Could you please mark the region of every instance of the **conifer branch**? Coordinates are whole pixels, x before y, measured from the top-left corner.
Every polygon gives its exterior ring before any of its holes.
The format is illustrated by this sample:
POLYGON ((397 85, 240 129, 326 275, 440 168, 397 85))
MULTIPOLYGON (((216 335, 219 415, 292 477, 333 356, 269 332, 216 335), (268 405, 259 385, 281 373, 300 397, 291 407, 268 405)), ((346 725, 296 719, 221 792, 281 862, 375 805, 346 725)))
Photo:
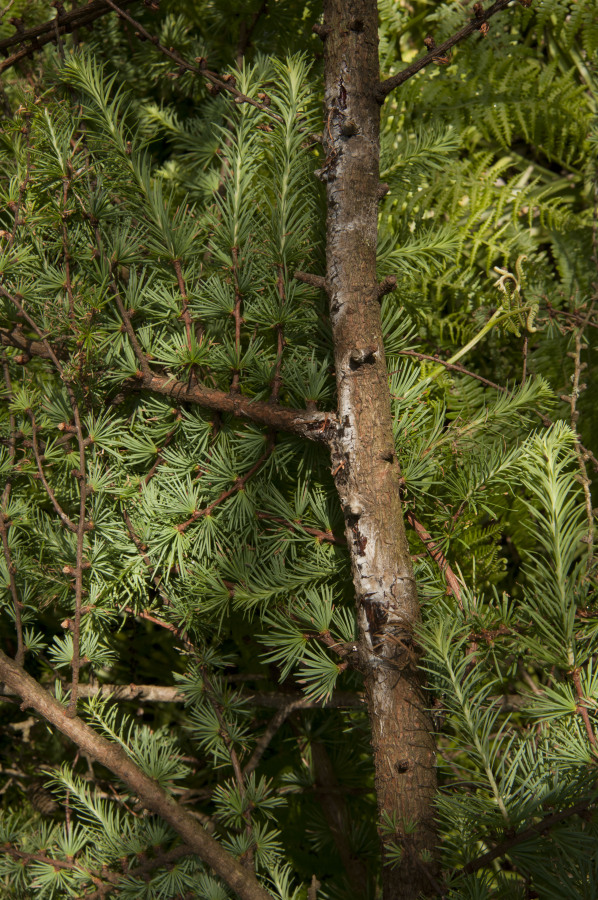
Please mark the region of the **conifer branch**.
POLYGON ((220 91, 224 90, 232 94, 237 103, 247 103, 264 112, 272 118, 279 122, 283 121, 279 115, 269 109, 267 105, 255 100, 239 91, 235 86, 234 76, 220 76, 206 68, 204 59, 198 60, 200 66, 195 66, 187 61, 173 48, 168 48, 161 44, 159 39, 146 30, 142 25, 111 0, 104 0, 122 18, 130 23, 135 29, 136 36, 151 43, 164 55, 177 64, 179 74, 187 71, 205 78, 220 91))
POLYGON ((0 679, 22 699, 22 708, 32 708, 46 721, 75 743, 82 751, 98 761, 115 775, 137 796, 144 807, 162 818, 174 829, 191 851, 197 854, 204 863, 211 867, 242 900, 271 900, 269 893, 261 886, 253 874, 246 869, 205 830, 184 807, 179 804, 155 781, 145 774, 118 745, 99 735, 79 717, 68 717, 64 707, 20 667, 0 650, 0 679))
POLYGON ((29 415, 32 425, 32 446, 37 467, 39 477, 51 503, 63 524, 71 531, 76 534, 77 532, 77 526, 64 511, 58 501, 54 492, 48 482, 44 471, 37 437, 38 431, 38 427, 33 413, 29 410, 29 415))
POLYGON ((234 395, 200 385, 187 385, 171 377, 155 375, 139 380, 139 387, 170 398, 179 402, 187 402, 199 405, 212 410, 225 413, 279 430, 296 434, 313 441, 327 444, 336 426, 337 418, 333 413, 313 412, 282 407, 238 395, 234 395))
POLYGON ((294 274, 295 279, 318 289, 325 291, 327 290, 325 277, 296 270, 294 274))
MULTIPOLYGON (((411 78, 431 63, 445 60, 448 52, 455 46, 477 31, 481 31, 485 35, 488 29, 483 27, 493 16, 507 7, 513 0, 497 0, 492 6, 484 11, 480 3, 476 4, 477 9, 473 19, 453 35, 437 47, 431 39, 432 48, 428 53, 395 75, 390 77, 379 84, 376 94, 378 100, 382 102, 390 92, 411 78)), ((527 7, 531 5, 531 0, 517 0, 520 4, 527 7)))
MULTIPOLYGON (((10 522, 7 513, 7 507, 12 487, 12 474, 7 477, 2 496, 0 507, 0 533, 6 567, 9 578, 9 586, 15 618, 15 627, 17 638, 17 653, 15 659, 17 665, 23 665, 24 659, 24 647, 21 611, 22 607, 15 579, 16 568, 13 562, 8 540, 8 533, 10 522)), ((9 431, 8 454, 10 459, 14 463, 16 452, 16 423, 14 414, 10 411, 9 418, 9 431)), ((2 356, 2 362, 6 396, 10 404, 13 398, 12 385, 8 365, 3 351, 2 356)))
POLYGON ((258 519, 272 521, 283 525, 288 529, 307 533, 316 537, 318 541, 336 544, 340 546, 346 546, 346 540, 344 537, 335 535, 332 531, 325 531, 320 529, 305 525, 299 520, 294 522, 272 514, 262 511, 258 511, 256 515, 258 519))
POLYGON ((462 868, 453 873, 453 875, 470 874, 481 868, 487 867, 495 860, 505 856, 511 849, 536 837, 543 835, 553 827, 573 816, 582 814, 596 805, 596 796, 592 795, 579 801, 573 805, 561 811, 547 815, 543 820, 507 838, 490 850, 465 864, 462 868))
MULTIPOLYGON (((34 26, 26 30, 17 28, 16 33, 0 42, 0 54, 7 55, 9 49, 16 46, 22 47, 0 63, 0 74, 24 58, 29 57, 48 43, 56 43, 65 35, 83 27, 88 27, 97 19, 113 11, 105 0, 93 0, 68 12, 58 10, 55 17, 39 25, 34 26), (21 46, 28 43, 31 45, 26 47, 21 46)), ((122 6, 128 6, 132 4, 134 0, 122 0, 122 6)))
POLYGON ((461 609, 462 608, 461 587, 459 582, 438 544, 431 536, 420 522, 416 518, 411 510, 405 508, 405 517, 407 521, 415 531, 424 544, 429 555, 438 566, 446 579, 449 590, 455 597, 461 609))
MULTIPOLYGON (((295 709, 365 709, 364 696, 361 692, 334 691, 326 701, 311 700, 298 692, 265 691, 259 692, 252 691, 243 697, 251 707, 267 709, 281 709, 292 703, 295 709)), ((149 684, 90 684, 79 684, 79 698, 84 699, 97 696, 115 702, 124 702, 133 701, 141 703, 185 703, 188 697, 175 686, 169 686, 149 684)), ((15 696, 14 692, 0 689, 0 696, 15 696)), ((66 692, 70 690, 69 683, 62 683, 62 690, 66 692)))
MULTIPOLYGON (((16 362, 23 365, 27 363, 30 357, 35 357, 47 359, 53 359, 45 343, 41 341, 36 341, 26 337, 22 334, 22 324, 18 324, 11 328, 0 327, 0 345, 7 347, 13 347, 22 351, 20 356, 14 358, 16 362)), ((67 352, 62 340, 54 341, 54 351, 57 357, 63 359, 67 358, 67 352)))

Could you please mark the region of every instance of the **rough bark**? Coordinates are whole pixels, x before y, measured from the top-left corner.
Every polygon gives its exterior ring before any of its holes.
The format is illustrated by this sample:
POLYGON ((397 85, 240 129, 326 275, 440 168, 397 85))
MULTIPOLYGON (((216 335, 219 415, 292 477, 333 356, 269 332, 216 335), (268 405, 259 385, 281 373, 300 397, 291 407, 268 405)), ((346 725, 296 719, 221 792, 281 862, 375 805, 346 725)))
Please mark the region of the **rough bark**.
POLYGON ((319 175, 327 186, 327 281, 335 354, 339 424, 332 448, 332 470, 345 517, 345 531, 351 555, 360 637, 360 657, 371 724, 379 814, 386 813, 396 824, 395 841, 403 846, 402 862, 396 867, 383 866, 384 900, 412 900, 432 889, 435 865, 421 860, 422 849, 434 854, 436 843, 432 803, 436 788, 434 740, 412 631, 419 618, 419 605, 401 510, 399 468, 395 452, 376 274, 377 219, 379 188, 378 18, 376 0, 324 0, 324 25, 318 32, 325 42, 325 124, 323 140, 326 158, 319 175))

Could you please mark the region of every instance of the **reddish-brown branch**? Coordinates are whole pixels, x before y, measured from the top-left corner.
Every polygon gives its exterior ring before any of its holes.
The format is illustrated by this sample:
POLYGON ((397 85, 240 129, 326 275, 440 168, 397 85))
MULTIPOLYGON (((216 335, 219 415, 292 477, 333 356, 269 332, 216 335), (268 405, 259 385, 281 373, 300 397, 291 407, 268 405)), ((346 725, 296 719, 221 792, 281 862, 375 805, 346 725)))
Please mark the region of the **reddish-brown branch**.
MULTIPOLYGON (((162 452, 169 444, 176 433, 178 428, 178 422, 182 416, 179 410, 176 415, 177 424, 168 432, 157 451, 156 460, 145 477, 144 484, 147 486, 154 476, 161 462, 163 461, 162 452)), ((142 490, 141 483, 138 489, 142 490)))
POLYGON ((438 544, 431 536, 410 510, 405 509, 405 518, 410 525, 416 532, 424 544, 428 553, 433 560, 439 567, 446 579, 449 590, 455 597, 460 607, 462 608, 461 588, 458 580, 438 544))
POLYGON ((150 379, 153 375, 147 357, 143 351, 137 337, 130 320, 130 314, 125 308, 116 283, 113 279, 111 282, 111 290, 113 295, 127 335, 131 343, 135 355, 139 363, 141 373, 144 379, 150 379))
POLYGON ((38 437, 38 428, 33 413, 29 410, 29 415, 32 425, 32 445, 39 477, 50 501, 60 519, 67 528, 74 533, 77 533, 77 526, 63 510, 46 478, 43 468, 41 455, 39 450, 38 437))
POLYGON ((341 546, 346 546, 346 539, 341 536, 336 536, 332 531, 326 531, 305 525, 300 521, 293 522, 267 512, 259 511, 256 514, 258 519, 270 521, 278 523, 291 530, 300 531, 305 532, 315 537, 320 541, 331 543, 341 546))
MULTIPOLYGON (((141 370, 139 377, 123 383, 122 387, 124 391, 146 390, 168 397, 178 403, 186 402, 219 412, 232 414, 236 417, 294 434, 327 445, 338 424, 337 416, 330 412, 318 412, 286 408, 265 402, 208 388, 201 384, 190 385, 179 381, 171 376, 165 376, 153 373, 141 348, 121 301, 121 306, 124 313, 123 323, 130 338, 139 363, 146 367, 146 371, 141 370)), ((59 359, 67 357, 62 341, 55 350, 32 319, 24 310, 20 301, 0 285, 0 294, 13 303, 21 315, 40 339, 39 343, 18 336, 18 328, 10 330, 0 330, 0 342, 16 346, 30 354, 51 360, 62 376, 63 372, 59 359)))
POLYGON ((46 721, 75 743, 81 750, 110 770, 115 775, 137 796, 144 807, 159 816, 172 827, 192 852, 196 853, 205 864, 211 867, 242 900, 270 900, 269 895, 251 872, 246 869, 212 837, 205 830, 184 807, 179 804, 162 788, 139 768, 120 746, 99 735, 78 717, 69 718, 63 706, 21 668, 11 660, 0 649, 0 678, 9 689, 22 698, 24 708, 32 708, 46 721))
POLYGON ((579 668, 575 667, 570 673, 578 700, 577 706, 579 714, 581 715, 591 745, 595 748, 597 743, 595 734, 591 722, 588 711, 588 705, 582 689, 580 674, 579 668))
POLYGON ((192 327, 193 325, 188 303, 188 297, 182 271, 181 260, 176 258, 173 262, 182 303, 182 310, 181 317, 184 323, 186 332, 188 349, 191 353, 192 347, 192 327))
POLYGON ((234 78, 220 75, 207 69, 204 64, 205 60, 199 60, 199 66, 194 66, 184 59, 176 50, 166 47, 159 42, 158 38, 152 35, 137 21, 111 0, 104 0, 122 18, 130 23, 134 28, 136 33, 140 38, 148 41, 165 56, 175 62, 179 73, 190 72, 203 77, 214 85, 219 91, 224 90, 232 94, 238 103, 247 103, 261 110, 277 121, 282 122, 281 117, 272 111, 264 104, 253 99, 237 90, 234 78))
POLYGON ((187 638, 183 630, 171 623, 152 615, 148 610, 137 610, 127 606, 122 610, 136 617, 149 621, 158 626, 168 630, 176 636, 183 644, 188 651, 195 651, 193 644, 187 638))
POLYGON ((271 455, 275 448, 275 436, 271 432, 266 439, 266 448, 260 457, 252 467, 242 476, 237 479, 231 487, 221 492, 221 494, 207 506, 200 510, 196 510, 189 519, 177 526, 178 531, 182 533, 192 524, 202 517, 211 515, 215 508, 220 505, 231 496, 239 491, 244 489, 249 479, 261 468, 271 455))
MULTIPOLYGON (((431 63, 446 59, 446 55, 452 48, 475 32, 480 30, 485 33, 482 27, 490 18, 504 9, 510 4, 511 0, 497 0, 492 6, 474 17, 469 23, 464 26, 457 32, 438 46, 434 46, 427 54, 407 67, 397 74, 381 82, 378 87, 377 94, 379 101, 383 101, 390 92, 411 78, 431 63)), ((531 5, 531 0, 518 0, 522 5, 527 6, 531 5)))

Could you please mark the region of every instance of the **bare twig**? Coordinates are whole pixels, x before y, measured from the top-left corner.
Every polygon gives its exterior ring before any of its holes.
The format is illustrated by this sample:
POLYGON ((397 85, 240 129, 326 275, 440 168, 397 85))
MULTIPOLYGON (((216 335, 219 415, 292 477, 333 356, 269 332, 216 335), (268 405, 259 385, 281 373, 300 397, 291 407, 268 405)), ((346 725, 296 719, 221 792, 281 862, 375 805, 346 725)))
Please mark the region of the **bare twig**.
POLYGON ((586 514, 588 523, 587 545, 588 547, 587 566, 588 571, 593 564, 594 530, 594 516, 591 491, 591 481, 588 475, 586 463, 588 457, 580 440, 578 428, 579 411, 576 406, 579 395, 587 386, 580 381, 581 372, 588 365, 581 362, 581 355, 584 344, 583 339, 583 334, 595 307, 593 301, 587 314, 575 332, 575 351, 569 355, 574 359, 574 371, 571 378, 572 384, 571 392, 568 398, 570 405, 571 426, 575 436, 575 449, 585 501, 586 514))
MULTIPOLYGON (((494 389, 502 393, 509 393, 509 389, 503 386, 491 381, 460 365, 447 362, 438 357, 409 350, 399 350, 398 355, 408 356, 414 358, 424 360, 429 360, 441 365, 451 371, 455 371, 479 381, 486 386, 494 389)), ((580 442, 581 449, 585 458, 591 462, 596 471, 598 471, 598 460, 592 452, 580 442)), ((544 426, 548 428, 555 423, 539 410, 533 408, 532 412, 538 416, 544 426)))
POLYGON ((296 709, 304 708, 303 703, 305 698, 297 698, 295 699, 288 699, 286 703, 280 707, 269 723, 265 730, 256 743, 252 755, 243 768, 243 775, 245 779, 256 769, 264 753, 274 737, 289 715, 296 709))
POLYGON ((55 511, 64 525, 73 533, 77 533, 77 526, 65 512, 59 504, 55 494, 48 482, 43 469, 42 460, 37 437, 38 433, 38 427, 33 413, 29 410, 29 415, 32 425, 32 442, 34 455, 38 471, 39 477, 55 511))
MULTIPOLYGON (((285 347, 284 332, 283 325, 278 321, 275 326, 277 338, 277 356, 274 375, 272 382, 272 387, 270 401, 277 404, 282 383, 281 373, 284 345, 285 347)), ((277 290, 281 306, 284 307, 286 299, 283 268, 282 264, 278 264, 277 290)))

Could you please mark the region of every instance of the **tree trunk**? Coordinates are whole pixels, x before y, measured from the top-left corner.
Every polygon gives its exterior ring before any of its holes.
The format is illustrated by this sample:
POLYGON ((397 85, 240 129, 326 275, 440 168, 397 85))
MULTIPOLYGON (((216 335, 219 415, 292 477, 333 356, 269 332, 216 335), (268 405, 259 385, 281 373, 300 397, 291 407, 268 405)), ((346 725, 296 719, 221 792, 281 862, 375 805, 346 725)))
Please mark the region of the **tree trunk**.
POLYGON ((327 185, 327 284, 333 333, 340 424, 332 453, 332 469, 344 513, 347 540, 351 555, 359 629, 359 665, 363 672, 371 725, 379 814, 395 823, 394 842, 404 848, 400 864, 383 866, 384 900, 414 900, 421 894, 429 894, 434 881, 436 839, 432 805, 436 787, 434 738, 412 633, 420 612, 401 509, 399 468, 395 452, 376 272, 377 210, 380 194, 379 176, 378 25, 377 0, 324 0, 324 25, 318 30, 325 42, 325 107, 324 145, 326 160, 318 175, 327 185), (421 850, 429 851, 432 861, 421 858, 421 850))

